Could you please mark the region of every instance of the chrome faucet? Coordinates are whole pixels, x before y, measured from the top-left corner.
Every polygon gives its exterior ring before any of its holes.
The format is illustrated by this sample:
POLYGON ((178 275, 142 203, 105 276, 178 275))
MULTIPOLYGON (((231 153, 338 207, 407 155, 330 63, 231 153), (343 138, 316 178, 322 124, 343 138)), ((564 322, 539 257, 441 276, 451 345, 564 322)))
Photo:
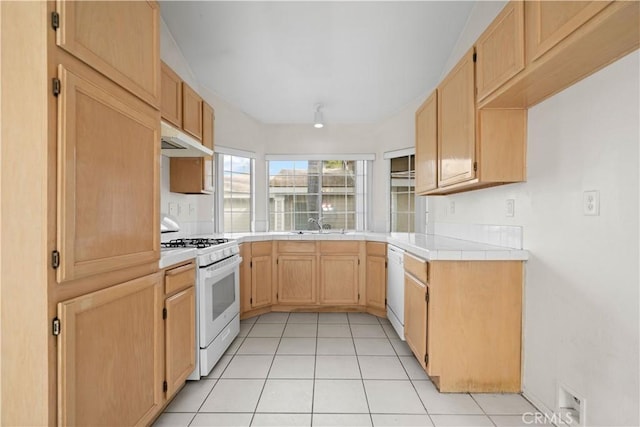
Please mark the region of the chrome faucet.
POLYGON ((311 217, 309 218, 308 219, 308 223, 315 223, 319 230, 317 231, 320 233, 322 233, 323 229, 322 220, 321 216, 320 218, 316 220, 316 219, 311 217))

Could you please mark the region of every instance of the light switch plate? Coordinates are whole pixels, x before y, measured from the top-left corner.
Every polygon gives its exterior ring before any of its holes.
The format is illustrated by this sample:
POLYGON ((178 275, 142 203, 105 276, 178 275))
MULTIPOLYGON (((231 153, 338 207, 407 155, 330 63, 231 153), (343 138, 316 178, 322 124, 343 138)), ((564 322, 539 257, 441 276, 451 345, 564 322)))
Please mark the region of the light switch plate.
POLYGON ((513 199, 506 199, 505 213, 507 217, 514 217, 515 213, 515 200, 513 199))
POLYGON ((587 216, 599 216, 600 205, 599 196, 599 191, 595 190, 585 191, 583 195, 583 214, 587 216))

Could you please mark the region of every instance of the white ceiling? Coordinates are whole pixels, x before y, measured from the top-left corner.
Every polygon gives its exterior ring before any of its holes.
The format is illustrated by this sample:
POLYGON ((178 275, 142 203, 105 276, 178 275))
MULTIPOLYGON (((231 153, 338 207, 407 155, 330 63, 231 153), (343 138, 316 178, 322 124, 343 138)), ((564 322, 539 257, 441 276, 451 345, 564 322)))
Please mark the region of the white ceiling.
POLYGON ((396 113, 437 84, 450 53, 465 24, 473 5, 473 1, 345 2, 332 1, 314 2, 282 2, 162 1, 161 7, 162 16, 200 84, 255 118, 266 123, 311 123, 315 104, 322 103, 326 123, 366 123, 378 121, 396 113))

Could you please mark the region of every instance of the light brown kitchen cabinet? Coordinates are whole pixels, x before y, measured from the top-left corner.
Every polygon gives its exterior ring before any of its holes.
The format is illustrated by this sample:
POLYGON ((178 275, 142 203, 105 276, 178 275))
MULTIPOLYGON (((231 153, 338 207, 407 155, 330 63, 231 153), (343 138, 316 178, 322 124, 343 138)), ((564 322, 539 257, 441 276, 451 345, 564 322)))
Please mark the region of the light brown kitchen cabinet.
POLYGON ((61 92, 58 97, 58 190, 57 199, 58 215, 57 250, 59 254, 58 282, 64 282, 155 261, 159 258, 159 127, 159 112, 90 68, 76 62, 59 66, 58 73, 61 83, 61 92))
POLYGON ((610 1, 555 1, 551 2, 541 1, 527 1, 526 6, 527 32, 527 62, 532 62, 540 57, 610 4, 610 1))
POLYGON ((155 1, 95 2, 79 2, 57 1, 56 5, 59 16, 59 27, 56 33, 57 45, 154 107, 158 107, 160 103, 160 57, 159 34, 160 23, 159 6, 155 1))
POLYGON ((161 66, 161 118, 170 123, 179 129, 183 128, 182 127, 182 81, 178 75, 166 64, 162 61, 161 66))
POLYGON ((405 252, 405 336, 407 343, 440 392, 519 392, 521 388, 521 340, 523 267, 520 261, 426 261, 405 252))
MULTIPOLYGON (((479 38, 476 42, 476 52, 477 56, 476 71, 477 99, 481 100, 522 70, 525 66, 524 31, 524 1, 510 1, 479 38)), ((543 2, 531 2, 538 4, 543 2)))
POLYGON ((251 244, 251 257, 250 261, 251 275, 251 296, 250 303, 252 309, 268 306, 272 304, 272 276, 273 272, 272 265, 272 242, 255 242, 251 244))
POLYGON ((640 3, 635 1, 524 1, 526 67, 479 102, 479 108, 528 108, 561 91, 638 48, 640 44, 640 3))
POLYGON ((477 168, 475 142, 475 87, 474 50, 472 47, 438 86, 437 106, 438 116, 438 186, 443 187, 475 178, 477 168))
MULTIPOLYGON (((526 177, 526 109, 487 109, 477 110, 475 102, 474 56, 472 48, 445 78, 437 90, 437 161, 438 181, 437 188, 420 192, 424 195, 447 194, 508 183, 525 181, 526 177)), ((417 173, 416 188, 433 187, 428 175, 417 173)), ((417 163, 421 162, 420 154, 421 144, 425 144, 424 139, 416 139, 417 163)), ((430 155, 434 154, 431 148, 430 155)))
POLYGON ((58 424, 63 425, 140 425, 149 424, 163 403, 163 360, 162 333, 163 329, 162 310, 162 272, 144 277, 58 303, 58 315, 60 323, 60 333, 58 339, 58 424))
POLYGON ((172 157, 170 160, 170 192, 189 194, 212 194, 214 191, 214 169, 212 157, 172 157))
POLYGON ((165 320, 165 380, 167 384, 165 399, 170 399, 183 384, 195 367, 196 336, 195 325, 196 314, 195 301, 195 263, 191 263, 166 270, 165 275, 165 292, 166 296, 163 316, 165 320))
POLYGON ((323 305, 357 305, 360 301, 360 241, 319 241, 317 246, 319 254, 319 296, 319 303, 323 305))
POLYGON ((202 144, 213 151, 214 149, 214 144, 215 114, 214 110, 210 105, 205 102, 203 102, 202 137, 202 144))
POLYGON ((387 273, 386 244, 377 242, 366 242, 366 305, 375 309, 382 310, 386 310, 386 295, 387 273))
POLYGON ((351 305, 358 304, 359 300, 359 259, 358 255, 320 255, 320 264, 319 303, 330 305, 351 305))
POLYGON ((426 284, 421 282, 409 273, 405 273, 404 284, 405 288, 404 327, 405 340, 420 364, 426 370, 428 350, 427 352, 428 320, 428 288, 426 284))
POLYGON ((183 130, 198 140, 202 142, 203 124, 203 99, 191 87, 184 82, 182 82, 182 90, 183 96, 182 100, 183 104, 182 109, 182 120, 183 130))
POLYGON ((277 276, 278 280, 277 289, 277 302, 280 304, 289 304, 302 305, 315 304, 317 301, 316 289, 317 275, 316 255, 302 255, 304 254, 290 255, 287 254, 283 255, 279 255, 277 261, 277 276))
POLYGON ((423 194, 438 187, 438 169, 437 165, 438 161, 437 148, 438 143, 437 136, 438 123, 437 108, 437 90, 435 90, 416 112, 415 117, 415 149, 416 153, 415 162, 415 171, 416 177, 415 188, 416 194, 423 194))

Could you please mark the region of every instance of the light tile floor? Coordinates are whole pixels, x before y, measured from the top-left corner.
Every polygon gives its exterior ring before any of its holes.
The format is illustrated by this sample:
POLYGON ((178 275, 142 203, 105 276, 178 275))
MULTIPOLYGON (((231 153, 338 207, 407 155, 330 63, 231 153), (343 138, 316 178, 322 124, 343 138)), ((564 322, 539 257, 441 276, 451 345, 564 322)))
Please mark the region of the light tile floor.
POLYGON ((199 381, 189 381, 157 420, 154 426, 437 426, 524 426, 523 413, 537 411, 530 403, 518 394, 442 394, 437 391, 405 343, 401 341, 387 320, 361 313, 270 313, 241 321, 240 334, 208 376, 199 381))

